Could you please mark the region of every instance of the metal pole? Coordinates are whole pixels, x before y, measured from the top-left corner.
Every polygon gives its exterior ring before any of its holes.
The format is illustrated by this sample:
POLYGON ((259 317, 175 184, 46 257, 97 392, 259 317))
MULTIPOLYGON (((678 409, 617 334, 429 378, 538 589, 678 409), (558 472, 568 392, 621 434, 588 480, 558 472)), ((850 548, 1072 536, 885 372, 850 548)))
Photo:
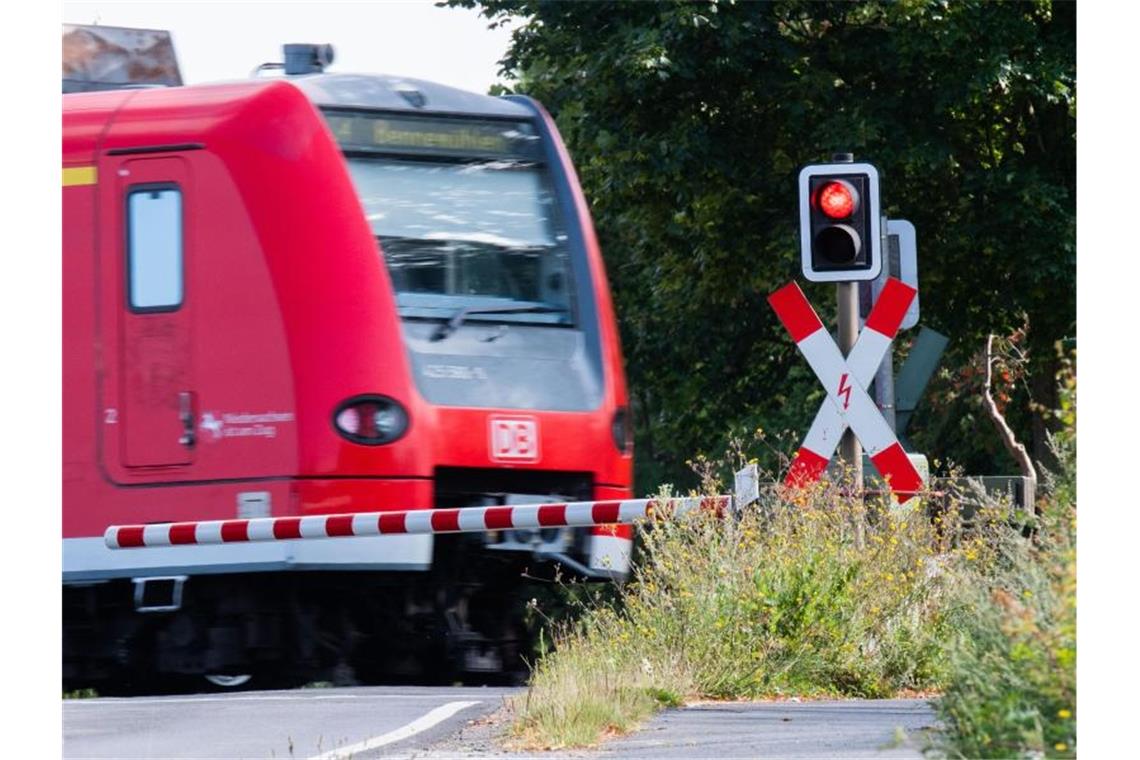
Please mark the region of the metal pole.
POLYGON ((892 431, 897 434, 894 398, 893 365, 893 356, 888 353, 877 371, 875 376, 876 402, 892 431))
MULTIPOLYGON (((896 407, 893 365, 893 349, 888 351, 875 376, 874 383, 876 402, 891 430, 897 435, 896 407)), ((889 235, 888 219, 883 215, 881 222, 881 248, 884 258, 883 266, 887 276, 901 276, 901 254, 899 237, 889 235)), ((872 283, 873 297, 876 301, 886 281, 883 276, 872 283)))
MULTIPOLYGON (((857 282, 837 282, 838 327, 838 343, 843 356, 847 357, 856 341, 860 327, 859 291, 857 282)), ((840 441, 839 454, 839 463, 840 471, 845 476, 844 470, 850 468, 852 477, 852 486, 855 493, 861 494, 863 489, 862 454, 861 444, 852 430, 848 428, 840 441)), ((838 152, 831 155, 834 163, 850 163, 854 161, 854 154, 846 152, 838 152)))
POLYGON ((897 434, 897 429, 894 398, 893 356, 889 352, 884 358, 875 375, 876 402, 892 431, 897 434))
MULTIPOLYGON (((858 286, 857 282, 838 282, 837 287, 838 321, 838 338, 839 348, 845 357, 849 354, 856 341, 859 329, 859 309, 858 286)), ((840 468, 850 468, 853 479, 852 485, 855 493, 861 493, 863 489, 862 446, 850 428, 845 431, 840 443, 840 468)))
MULTIPOLYGON (((893 363, 893 350, 888 350, 874 377, 874 394, 876 403, 891 429, 897 435, 897 426, 895 408, 895 397, 893 363)), ((881 292, 883 279, 872 282, 872 304, 877 300, 881 292)), ((883 250, 889 250, 885 245, 883 250)))

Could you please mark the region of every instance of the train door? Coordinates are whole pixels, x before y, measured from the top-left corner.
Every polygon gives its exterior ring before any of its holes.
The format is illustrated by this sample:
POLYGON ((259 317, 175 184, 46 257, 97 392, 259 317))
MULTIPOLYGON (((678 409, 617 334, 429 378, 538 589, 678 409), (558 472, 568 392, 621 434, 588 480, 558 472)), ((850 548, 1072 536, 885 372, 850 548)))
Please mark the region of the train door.
POLYGON ((105 310, 107 328, 117 328, 109 344, 104 388, 106 424, 104 442, 118 444, 104 448, 113 470, 136 474, 185 468, 193 462, 196 443, 196 402, 193 347, 193 294, 187 286, 193 254, 191 169, 186 159, 178 157, 125 157, 116 167, 111 213, 106 217, 120 232, 109 237, 118 243, 104 248, 104 259, 118 284, 110 290, 117 295, 105 310))

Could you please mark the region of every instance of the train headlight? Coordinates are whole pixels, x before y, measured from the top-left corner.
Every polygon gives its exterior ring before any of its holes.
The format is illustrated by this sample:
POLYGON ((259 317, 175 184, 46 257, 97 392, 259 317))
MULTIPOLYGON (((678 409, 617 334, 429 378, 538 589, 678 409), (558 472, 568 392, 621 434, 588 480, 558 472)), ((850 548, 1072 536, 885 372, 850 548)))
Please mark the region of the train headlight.
POLYGON ((366 395, 351 398, 340 404, 333 415, 333 426, 341 436, 353 442, 365 445, 378 445, 390 443, 400 438, 407 431, 409 418, 405 409, 394 399, 378 395, 366 395))

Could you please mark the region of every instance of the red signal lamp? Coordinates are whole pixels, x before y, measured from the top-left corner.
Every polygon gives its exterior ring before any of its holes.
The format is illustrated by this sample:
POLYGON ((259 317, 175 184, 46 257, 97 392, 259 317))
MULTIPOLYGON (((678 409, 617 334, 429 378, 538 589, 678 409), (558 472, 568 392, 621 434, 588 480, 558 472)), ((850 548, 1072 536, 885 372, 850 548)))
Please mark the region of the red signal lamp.
POLYGON ((849 282, 874 280, 882 269, 881 215, 878 172, 873 164, 852 162, 847 154, 837 155, 833 163, 807 165, 800 171, 798 181, 799 194, 801 265, 805 277, 812 282, 849 282))
POLYGON ((850 183, 840 180, 834 180, 822 186, 817 192, 815 201, 817 209, 829 218, 838 220, 851 218, 858 208, 859 200, 858 192, 850 183))

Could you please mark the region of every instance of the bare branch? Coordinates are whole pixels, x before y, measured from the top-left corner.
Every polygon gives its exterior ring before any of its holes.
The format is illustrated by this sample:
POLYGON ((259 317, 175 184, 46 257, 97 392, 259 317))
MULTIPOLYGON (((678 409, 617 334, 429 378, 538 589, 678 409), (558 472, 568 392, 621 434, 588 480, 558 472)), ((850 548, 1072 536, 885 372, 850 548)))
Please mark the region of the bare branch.
POLYGON ((1016 461, 1023 476, 1029 479, 1031 484, 1030 493, 1036 493, 1038 478, 1035 468, 1025 446, 1020 443, 999 409, 992 395, 992 382, 993 344, 995 337, 992 333, 987 336, 985 355, 985 378, 983 390, 983 406, 998 430, 1003 444, 1016 461))

